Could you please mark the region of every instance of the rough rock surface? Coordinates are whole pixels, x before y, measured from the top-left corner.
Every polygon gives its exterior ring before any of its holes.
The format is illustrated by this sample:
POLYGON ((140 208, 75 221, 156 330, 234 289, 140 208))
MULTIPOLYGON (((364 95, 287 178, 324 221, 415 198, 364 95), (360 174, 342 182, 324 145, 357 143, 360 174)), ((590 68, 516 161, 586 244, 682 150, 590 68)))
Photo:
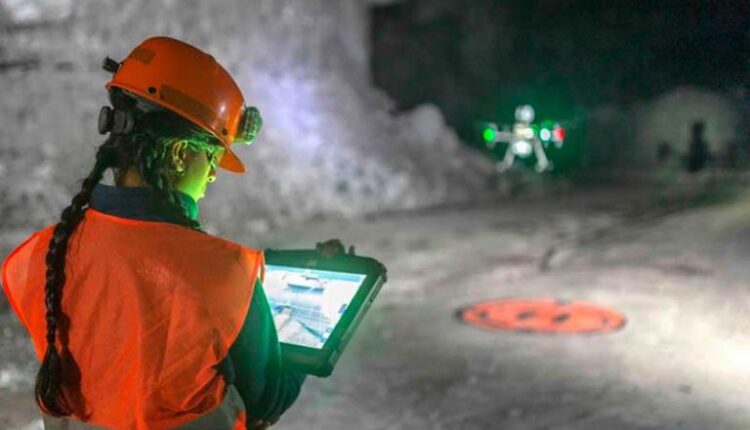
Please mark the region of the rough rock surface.
POLYGON ((27 230, 50 222, 65 205, 92 165, 94 149, 102 140, 96 132, 96 114, 107 98, 103 86, 109 76, 99 66, 106 55, 121 60, 136 43, 151 35, 168 35, 183 39, 210 52, 234 75, 250 103, 260 107, 266 124, 256 147, 238 149, 249 168, 247 176, 221 175, 202 206, 208 225, 219 231, 230 221, 254 229, 323 214, 349 216, 469 200, 483 195, 492 165, 462 146, 437 109, 427 104, 401 116, 392 113, 389 99, 369 84, 367 3, 338 0, 292 1, 153 1, 139 0, 127 2, 85 0, 50 2, 51 11, 32 1, 25 10, 12 9, 17 2, 0 2, 0 29, 0 167, 1 231, 27 230))

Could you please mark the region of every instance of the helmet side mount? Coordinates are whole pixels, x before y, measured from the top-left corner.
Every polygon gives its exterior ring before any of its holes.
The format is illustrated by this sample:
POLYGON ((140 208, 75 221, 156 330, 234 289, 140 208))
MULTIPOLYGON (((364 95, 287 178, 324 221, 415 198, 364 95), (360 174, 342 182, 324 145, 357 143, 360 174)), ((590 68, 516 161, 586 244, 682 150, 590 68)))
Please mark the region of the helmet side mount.
POLYGON ((134 127, 135 121, 131 113, 117 109, 114 109, 108 106, 103 106, 100 111, 98 121, 98 130, 100 134, 112 133, 113 134, 128 134, 134 127))
MULTIPOLYGON (((100 134, 105 134, 109 133, 118 134, 126 134, 133 130, 135 122, 132 113, 107 106, 103 106, 100 111, 98 119, 98 130, 100 134)), ((106 71, 115 74, 120 70, 121 63, 107 56, 103 61, 102 68, 106 71)))

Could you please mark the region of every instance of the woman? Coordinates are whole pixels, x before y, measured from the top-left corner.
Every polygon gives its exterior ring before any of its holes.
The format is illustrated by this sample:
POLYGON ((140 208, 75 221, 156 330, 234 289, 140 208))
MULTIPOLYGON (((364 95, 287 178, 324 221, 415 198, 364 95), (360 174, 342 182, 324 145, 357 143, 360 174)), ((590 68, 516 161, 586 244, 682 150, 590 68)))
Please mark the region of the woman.
POLYGON ((15 250, 2 265, 3 286, 11 306, 29 332, 42 365, 37 376, 35 395, 47 429, 236 429, 268 427, 295 401, 305 377, 283 367, 276 332, 261 282, 263 271, 263 253, 204 233, 198 220, 198 200, 204 196, 208 184, 216 179, 216 166, 241 174, 246 169, 231 149, 231 143, 252 143, 262 124, 256 108, 246 108, 241 92, 229 74, 208 54, 175 39, 157 37, 144 40, 121 64, 107 59, 104 67, 115 75, 107 85, 112 106, 101 108, 99 132, 110 135, 98 149, 95 165, 57 224, 35 233, 15 250), (98 183, 107 169, 113 169, 116 187, 98 183))

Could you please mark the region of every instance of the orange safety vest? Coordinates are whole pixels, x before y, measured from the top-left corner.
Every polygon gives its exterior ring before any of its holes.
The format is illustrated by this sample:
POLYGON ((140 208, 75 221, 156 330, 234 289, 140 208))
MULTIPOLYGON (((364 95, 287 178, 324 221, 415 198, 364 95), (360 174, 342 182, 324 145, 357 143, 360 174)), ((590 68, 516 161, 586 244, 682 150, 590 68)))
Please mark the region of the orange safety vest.
MULTIPOLYGON (((63 290, 62 311, 69 318, 68 349, 80 369, 80 389, 86 410, 71 421, 97 428, 140 430, 191 428, 211 414, 226 416, 226 407, 237 409, 226 427, 213 424, 201 428, 245 429, 245 411, 234 387, 227 384, 217 368, 238 335, 248 311, 256 279, 263 276, 263 252, 169 223, 126 219, 89 209, 69 241, 65 268, 66 280, 63 290), (230 394, 234 405, 227 405, 230 394)), ((51 226, 33 234, 11 253, 2 265, 2 284, 11 306, 31 336, 39 361, 46 353, 45 290, 45 259, 53 230, 51 226)))

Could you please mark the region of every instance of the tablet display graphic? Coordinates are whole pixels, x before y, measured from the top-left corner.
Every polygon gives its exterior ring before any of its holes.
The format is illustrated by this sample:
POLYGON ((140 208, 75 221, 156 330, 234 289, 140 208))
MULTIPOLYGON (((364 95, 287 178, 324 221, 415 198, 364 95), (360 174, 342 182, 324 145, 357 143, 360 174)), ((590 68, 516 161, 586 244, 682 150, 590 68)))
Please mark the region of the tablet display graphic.
POLYGON ((367 275, 288 267, 267 265, 263 284, 274 318, 280 342, 319 349, 323 346, 346 310, 367 275))

